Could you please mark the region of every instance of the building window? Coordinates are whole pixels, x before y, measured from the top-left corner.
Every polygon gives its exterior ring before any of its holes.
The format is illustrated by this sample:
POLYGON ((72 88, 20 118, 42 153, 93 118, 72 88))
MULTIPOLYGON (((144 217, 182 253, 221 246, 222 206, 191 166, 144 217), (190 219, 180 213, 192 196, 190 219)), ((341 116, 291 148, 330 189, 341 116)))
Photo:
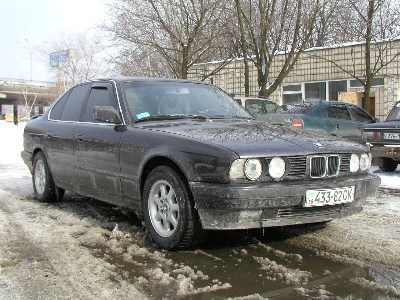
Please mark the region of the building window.
POLYGON ((314 99, 322 100, 326 100, 326 82, 315 82, 313 83, 305 83, 305 99, 308 100, 316 100, 314 99))
POLYGON ((303 97, 302 89, 302 85, 300 84, 289 84, 291 85, 286 85, 282 86, 282 96, 283 104, 293 103, 294 102, 298 102, 302 101, 303 97))
POLYGON ((338 101, 339 99, 339 93, 342 92, 347 92, 347 80, 344 80, 340 81, 330 81, 328 82, 329 88, 329 100, 332 101, 338 101))
POLYGON ((283 104, 293 103, 294 102, 298 102, 302 101, 302 93, 297 93, 293 94, 283 94, 283 104))
POLYGON ((287 85, 283 86, 283 90, 284 94, 286 92, 297 92, 295 91, 301 92, 301 85, 299 84, 295 84, 297 85, 287 85))

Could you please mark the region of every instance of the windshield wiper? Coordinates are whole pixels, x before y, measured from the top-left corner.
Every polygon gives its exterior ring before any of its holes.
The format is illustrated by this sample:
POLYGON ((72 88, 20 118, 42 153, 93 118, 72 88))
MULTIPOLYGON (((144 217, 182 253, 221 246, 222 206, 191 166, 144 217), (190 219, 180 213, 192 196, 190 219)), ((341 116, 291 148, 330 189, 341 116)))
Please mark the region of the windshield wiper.
POLYGON ((163 114, 164 115, 154 115, 142 118, 135 121, 135 123, 148 121, 163 120, 169 120, 188 119, 208 119, 208 117, 200 115, 196 115, 176 114, 167 115, 163 114))

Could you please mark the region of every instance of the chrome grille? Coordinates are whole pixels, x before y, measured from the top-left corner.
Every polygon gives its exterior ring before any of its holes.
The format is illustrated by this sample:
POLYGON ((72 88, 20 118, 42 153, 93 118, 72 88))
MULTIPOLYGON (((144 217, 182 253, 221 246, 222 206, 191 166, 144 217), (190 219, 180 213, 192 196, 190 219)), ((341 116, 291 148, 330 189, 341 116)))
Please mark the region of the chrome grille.
POLYGON ((314 156, 310 157, 310 177, 313 178, 317 178, 330 177, 337 176, 339 172, 340 168, 340 157, 337 155, 328 155, 324 156, 314 156))
MULTIPOLYGON (((306 155, 291 156, 287 156, 285 160, 289 169, 289 173, 285 176, 284 180, 292 181, 293 180, 302 180, 308 178, 316 179, 321 178, 328 178, 348 175, 350 172, 350 162, 351 154, 347 153, 342 154, 325 154, 305 156, 306 155)), ((271 158, 266 158, 267 165, 271 160, 271 158)), ((265 174, 268 178, 268 167, 265 174)))

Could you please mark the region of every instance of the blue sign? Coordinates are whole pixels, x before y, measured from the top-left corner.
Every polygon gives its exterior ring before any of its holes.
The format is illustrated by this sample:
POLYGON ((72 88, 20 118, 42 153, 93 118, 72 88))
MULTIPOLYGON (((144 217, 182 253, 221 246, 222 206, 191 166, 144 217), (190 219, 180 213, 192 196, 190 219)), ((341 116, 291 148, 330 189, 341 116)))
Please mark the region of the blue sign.
POLYGON ((50 53, 50 66, 53 67, 59 67, 60 63, 64 62, 64 61, 68 60, 69 56, 69 50, 63 50, 61 51, 50 53))

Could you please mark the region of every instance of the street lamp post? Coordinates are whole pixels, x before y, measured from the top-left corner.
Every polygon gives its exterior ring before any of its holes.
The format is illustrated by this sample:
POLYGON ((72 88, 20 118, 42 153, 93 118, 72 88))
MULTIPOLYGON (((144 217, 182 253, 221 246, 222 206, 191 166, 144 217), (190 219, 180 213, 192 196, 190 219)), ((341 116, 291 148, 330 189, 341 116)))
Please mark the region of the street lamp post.
POLYGON ((32 63, 33 59, 32 52, 30 45, 27 38, 25 38, 26 44, 27 44, 30 55, 30 81, 32 81, 32 63))

